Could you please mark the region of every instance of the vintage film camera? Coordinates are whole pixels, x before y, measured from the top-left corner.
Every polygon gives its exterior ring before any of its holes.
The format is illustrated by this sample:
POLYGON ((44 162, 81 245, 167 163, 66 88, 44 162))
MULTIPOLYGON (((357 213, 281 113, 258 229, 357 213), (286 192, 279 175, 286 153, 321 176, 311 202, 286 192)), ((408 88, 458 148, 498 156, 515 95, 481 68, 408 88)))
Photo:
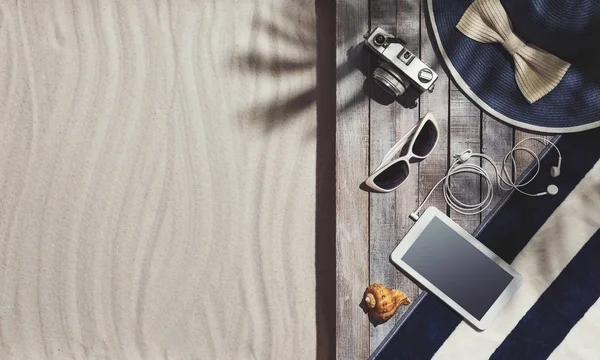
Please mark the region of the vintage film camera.
POLYGON ((378 64, 372 74, 373 80, 383 89, 397 100, 410 87, 416 89, 419 95, 425 91, 431 92, 434 88, 434 84, 438 77, 436 73, 405 47, 406 42, 400 38, 395 37, 377 26, 373 31, 369 32, 364 35, 365 40, 364 43, 370 50, 377 54, 379 59, 378 64))

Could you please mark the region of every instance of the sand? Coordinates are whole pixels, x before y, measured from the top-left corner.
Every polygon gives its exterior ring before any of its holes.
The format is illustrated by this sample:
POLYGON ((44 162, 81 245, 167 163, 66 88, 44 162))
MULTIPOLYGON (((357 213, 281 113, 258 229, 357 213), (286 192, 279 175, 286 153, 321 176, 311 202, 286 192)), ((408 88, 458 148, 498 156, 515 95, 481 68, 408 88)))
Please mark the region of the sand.
POLYGON ((316 83, 316 45, 314 3, 303 1, 37 1, 1 1, 0 12, 0 131, 2 147, 0 154, 0 359, 76 358, 131 359, 278 359, 315 357, 316 345, 315 281, 315 191, 316 107, 311 92, 316 83))

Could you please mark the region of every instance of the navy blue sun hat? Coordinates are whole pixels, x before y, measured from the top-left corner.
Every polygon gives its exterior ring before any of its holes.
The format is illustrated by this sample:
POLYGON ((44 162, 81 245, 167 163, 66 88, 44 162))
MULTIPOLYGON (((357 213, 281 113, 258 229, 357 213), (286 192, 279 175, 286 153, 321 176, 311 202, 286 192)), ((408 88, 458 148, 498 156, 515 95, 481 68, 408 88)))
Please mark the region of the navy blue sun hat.
MULTIPOLYGON (((549 133, 575 132, 600 127, 600 0, 474 0, 428 0, 428 13, 439 54, 449 75, 458 87, 477 105, 484 111, 494 117, 513 126, 533 131, 549 133), (457 28, 457 24, 471 18, 471 13, 462 20, 467 9, 479 2, 485 3, 496 2, 502 6, 512 26, 512 33, 516 36, 518 45, 495 42, 476 41, 457 28), (523 65, 514 59, 514 53, 524 44, 533 49, 548 53, 559 61, 568 62, 550 90, 534 101, 524 95, 523 83, 537 87, 537 81, 521 80, 515 71, 523 65)), ((479 19, 480 23, 490 23, 485 19, 479 19)), ((542 62, 538 68, 544 68, 546 63, 542 62)))

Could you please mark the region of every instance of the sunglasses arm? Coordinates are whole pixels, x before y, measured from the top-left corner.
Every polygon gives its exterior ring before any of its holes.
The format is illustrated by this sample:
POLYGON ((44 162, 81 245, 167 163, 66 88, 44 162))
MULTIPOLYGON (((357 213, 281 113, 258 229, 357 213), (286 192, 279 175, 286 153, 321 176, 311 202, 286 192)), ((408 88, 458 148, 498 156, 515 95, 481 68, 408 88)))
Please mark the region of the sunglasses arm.
POLYGON ((404 147, 408 140, 410 140, 416 131, 420 123, 418 123, 412 127, 410 131, 399 140, 388 152, 384 157, 380 164, 373 172, 374 173, 378 171, 387 165, 402 148, 404 147))

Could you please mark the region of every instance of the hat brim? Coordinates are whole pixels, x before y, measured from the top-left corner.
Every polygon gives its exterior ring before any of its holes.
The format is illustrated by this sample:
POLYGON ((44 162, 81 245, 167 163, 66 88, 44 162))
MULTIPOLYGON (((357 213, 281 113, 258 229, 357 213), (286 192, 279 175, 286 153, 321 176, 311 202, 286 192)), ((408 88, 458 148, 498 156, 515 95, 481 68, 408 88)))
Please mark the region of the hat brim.
POLYGON ((549 133, 564 133, 588 130, 600 126, 600 80, 596 75, 585 74, 581 68, 572 65, 556 88, 532 105, 527 102, 518 88, 514 77, 513 60, 500 44, 487 44, 479 43, 465 36, 456 29, 456 25, 473 0, 427 0, 428 8, 428 15, 439 55, 450 76, 460 90, 473 102, 492 117, 516 127, 536 132, 549 133))

